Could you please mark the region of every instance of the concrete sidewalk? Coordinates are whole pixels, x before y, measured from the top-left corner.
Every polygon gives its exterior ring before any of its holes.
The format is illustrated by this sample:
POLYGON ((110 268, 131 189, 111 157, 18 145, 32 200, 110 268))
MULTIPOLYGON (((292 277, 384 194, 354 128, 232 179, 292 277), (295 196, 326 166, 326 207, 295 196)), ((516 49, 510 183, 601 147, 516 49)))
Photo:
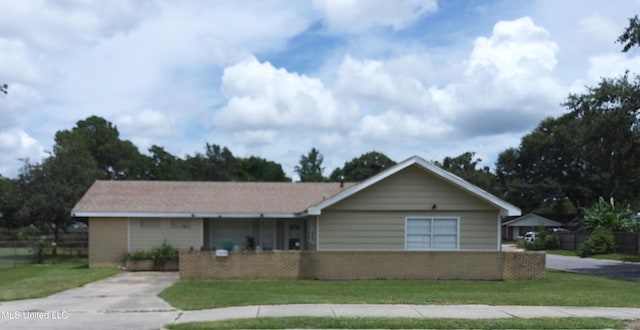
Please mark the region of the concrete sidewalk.
POLYGON ((234 307, 194 311, 182 311, 173 323, 180 323, 206 321, 214 321, 245 318, 306 316, 313 317, 387 317, 410 318, 453 318, 476 319, 521 318, 552 317, 599 317, 623 320, 640 320, 640 308, 568 307, 522 306, 455 305, 344 305, 322 304, 307 304, 303 305, 277 305, 234 307))

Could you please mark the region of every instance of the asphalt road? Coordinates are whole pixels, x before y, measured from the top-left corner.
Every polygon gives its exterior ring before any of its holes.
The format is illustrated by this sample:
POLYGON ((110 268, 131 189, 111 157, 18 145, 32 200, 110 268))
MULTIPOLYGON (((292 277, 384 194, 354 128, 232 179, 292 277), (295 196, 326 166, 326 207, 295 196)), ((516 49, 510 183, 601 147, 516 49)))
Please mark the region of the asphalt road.
POLYGON ((640 281, 640 263, 624 262, 594 259, 590 258, 583 258, 568 256, 563 256, 547 254, 546 261, 546 267, 552 269, 596 275, 619 279, 634 281, 640 281))

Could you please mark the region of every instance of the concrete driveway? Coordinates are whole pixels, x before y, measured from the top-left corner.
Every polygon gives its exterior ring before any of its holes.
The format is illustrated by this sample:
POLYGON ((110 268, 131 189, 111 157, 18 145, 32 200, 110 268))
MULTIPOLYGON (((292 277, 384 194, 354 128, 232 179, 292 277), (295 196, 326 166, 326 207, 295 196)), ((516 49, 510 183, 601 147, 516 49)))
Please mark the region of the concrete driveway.
POLYGON ((43 298, 4 302, 0 302, 0 329, 158 329, 167 324, 172 323, 179 316, 180 312, 158 297, 158 293, 178 280, 178 272, 123 272, 117 275, 76 288, 65 291, 43 298))
POLYGON ((570 256, 563 256, 547 254, 546 261, 547 268, 602 276, 619 279, 635 281, 640 281, 640 263, 625 262, 593 259, 591 258, 582 258, 570 256))

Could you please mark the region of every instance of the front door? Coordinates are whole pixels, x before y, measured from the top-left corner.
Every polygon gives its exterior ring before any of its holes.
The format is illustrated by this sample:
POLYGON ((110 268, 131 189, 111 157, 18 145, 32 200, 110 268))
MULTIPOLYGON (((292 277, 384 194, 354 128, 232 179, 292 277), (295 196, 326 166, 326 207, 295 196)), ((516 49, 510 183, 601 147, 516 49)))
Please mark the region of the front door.
POLYGON ((285 223, 285 240, 284 244, 286 250, 302 250, 304 249, 302 236, 303 232, 302 223, 285 223))

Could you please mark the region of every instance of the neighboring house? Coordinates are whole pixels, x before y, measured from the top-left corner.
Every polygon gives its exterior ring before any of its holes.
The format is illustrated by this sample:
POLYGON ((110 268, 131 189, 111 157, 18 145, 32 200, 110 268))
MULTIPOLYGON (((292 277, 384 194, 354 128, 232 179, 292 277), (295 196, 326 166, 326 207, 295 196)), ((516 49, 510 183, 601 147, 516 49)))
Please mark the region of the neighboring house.
POLYGON ((526 232, 535 231, 541 226, 546 229, 563 227, 563 223, 553 220, 541 215, 530 213, 522 216, 514 216, 503 219, 502 228, 503 238, 506 240, 516 240, 520 236, 524 236, 526 232))
POLYGON ((183 182, 153 181, 96 181, 72 210, 73 216, 89 218, 89 261, 91 266, 122 264, 122 256, 129 251, 147 250, 165 240, 182 249, 245 249, 247 236, 251 236, 259 249, 287 250, 292 249, 330 251, 470 250, 479 251, 499 251, 501 247, 501 217, 520 215, 520 209, 498 198, 425 160, 416 156, 408 159, 360 183, 183 182))

